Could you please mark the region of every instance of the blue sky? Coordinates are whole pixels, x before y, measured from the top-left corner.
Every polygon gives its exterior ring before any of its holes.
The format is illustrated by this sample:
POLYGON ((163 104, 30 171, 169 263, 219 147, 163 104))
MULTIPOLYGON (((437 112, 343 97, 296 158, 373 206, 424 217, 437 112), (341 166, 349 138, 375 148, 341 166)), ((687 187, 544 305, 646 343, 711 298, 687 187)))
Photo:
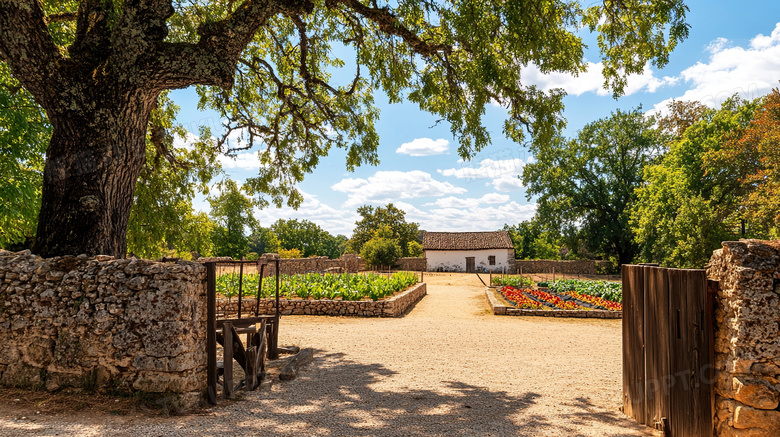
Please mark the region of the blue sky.
MULTIPOLYGON (((350 235, 358 216, 355 211, 361 204, 382 205, 392 202, 407 213, 407 220, 418 222, 422 229, 433 231, 483 231, 500 229, 505 223, 514 224, 531 218, 535 211, 534 199, 529 200, 519 178, 523 165, 533 158, 523 146, 507 140, 500 132, 505 113, 501 107, 488 107, 485 120, 494 141, 469 162, 462 162, 456 152, 457 143, 444 123, 435 126, 435 118, 409 103, 389 105, 381 94, 375 97, 382 116, 376 126, 380 136, 379 165, 362 167, 351 173, 346 172, 344 151, 334 149, 300 185, 305 199, 300 209, 267 207, 253 212, 264 227, 281 218, 309 219, 334 234, 350 235)), ((626 95, 617 100, 603 89, 596 50, 588 53, 589 71, 576 78, 562 75, 544 76, 531 71, 524 72, 524 77, 545 88, 561 87, 567 91, 564 115, 568 122, 565 133, 570 137, 585 124, 608 115, 616 109, 628 110, 641 105, 645 111, 659 110, 671 99, 698 100, 710 106, 717 106, 728 96, 737 93, 746 98, 755 98, 765 94, 780 81, 780 2, 751 0, 738 1, 689 1, 690 37, 675 50, 664 70, 648 68, 643 75, 630 78, 626 95)), ((217 125, 214 114, 196 111, 197 98, 193 89, 175 91, 172 98, 181 108, 178 121, 195 133, 199 124, 217 125)), ((221 163, 231 178, 241 181, 256 174, 259 165, 254 151, 239 154, 237 159, 224 158, 221 163)), ((208 211, 208 203, 200 196, 195 203, 196 209, 208 211)))

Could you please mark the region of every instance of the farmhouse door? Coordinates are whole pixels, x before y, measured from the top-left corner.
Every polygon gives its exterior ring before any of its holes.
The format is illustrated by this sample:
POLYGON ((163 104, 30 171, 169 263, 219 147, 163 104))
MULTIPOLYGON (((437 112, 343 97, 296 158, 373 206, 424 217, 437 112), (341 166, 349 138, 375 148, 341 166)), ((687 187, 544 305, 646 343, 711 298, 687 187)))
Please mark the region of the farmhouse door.
POLYGON ((474 273, 475 271, 475 257, 466 257, 466 272, 469 273, 474 273))

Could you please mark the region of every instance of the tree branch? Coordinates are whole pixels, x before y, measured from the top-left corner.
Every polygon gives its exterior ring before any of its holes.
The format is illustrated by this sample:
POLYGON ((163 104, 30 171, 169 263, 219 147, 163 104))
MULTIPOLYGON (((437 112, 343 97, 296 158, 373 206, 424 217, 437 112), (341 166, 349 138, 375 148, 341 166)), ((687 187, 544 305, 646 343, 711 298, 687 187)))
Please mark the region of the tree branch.
POLYGON ((217 22, 205 23, 198 28, 199 40, 197 44, 183 44, 161 43, 158 57, 153 67, 163 67, 162 74, 158 76, 158 87, 163 88, 171 88, 184 87, 195 84, 219 86, 226 89, 232 86, 236 67, 241 54, 251 41, 258 29, 267 24, 269 19, 279 13, 290 15, 312 13, 314 6, 313 0, 247 0, 235 9, 228 18, 217 22))
POLYGON ((0 58, 10 66, 14 75, 44 108, 51 105, 58 93, 56 76, 59 71, 59 64, 63 59, 50 35, 47 30, 45 14, 41 8, 40 2, 36 0, 0 0, 0 58))
POLYGON ((78 16, 78 12, 64 12, 60 13, 46 15, 45 19, 47 24, 62 22, 72 21, 76 20, 78 16))
POLYGON ((398 36, 416 52, 423 56, 430 57, 439 52, 452 52, 452 47, 445 44, 430 44, 424 41, 416 34, 403 25, 399 19, 388 10, 390 9, 377 7, 374 1, 374 7, 369 7, 363 4, 358 0, 326 0, 327 7, 334 7, 339 4, 343 4, 348 8, 360 15, 375 23, 382 31, 390 35, 398 36))

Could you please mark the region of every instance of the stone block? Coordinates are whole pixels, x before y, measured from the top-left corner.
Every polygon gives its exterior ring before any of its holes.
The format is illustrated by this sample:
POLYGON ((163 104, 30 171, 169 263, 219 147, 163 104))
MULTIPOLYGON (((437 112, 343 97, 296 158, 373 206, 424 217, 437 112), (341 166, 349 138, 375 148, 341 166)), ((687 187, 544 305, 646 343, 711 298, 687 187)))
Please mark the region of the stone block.
POLYGON ((733 427, 739 429, 745 429, 756 428, 764 430, 765 436, 776 435, 780 432, 780 411, 772 410, 766 410, 758 409, 743 405, 738 404, 734 410, 734 414, 733 427))
POLYGON ((733 398, 745 405, 759 409, 770 410, 777 408, 780 400, 780 396, 778 392, 759 379, 746 376, 736 376, 732 378, 733 398))

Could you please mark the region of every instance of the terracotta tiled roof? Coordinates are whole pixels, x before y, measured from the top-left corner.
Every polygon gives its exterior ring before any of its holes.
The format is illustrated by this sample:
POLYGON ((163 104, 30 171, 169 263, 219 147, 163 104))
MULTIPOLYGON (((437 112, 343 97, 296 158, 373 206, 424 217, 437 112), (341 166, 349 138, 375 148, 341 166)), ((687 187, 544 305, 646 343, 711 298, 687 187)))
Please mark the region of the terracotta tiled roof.
POLYGON ((493 232, 426 232, 423 237, 423 250, 471 250, 494 249, 513 249, 513 244, 507 231, 495 231, 493 232))

